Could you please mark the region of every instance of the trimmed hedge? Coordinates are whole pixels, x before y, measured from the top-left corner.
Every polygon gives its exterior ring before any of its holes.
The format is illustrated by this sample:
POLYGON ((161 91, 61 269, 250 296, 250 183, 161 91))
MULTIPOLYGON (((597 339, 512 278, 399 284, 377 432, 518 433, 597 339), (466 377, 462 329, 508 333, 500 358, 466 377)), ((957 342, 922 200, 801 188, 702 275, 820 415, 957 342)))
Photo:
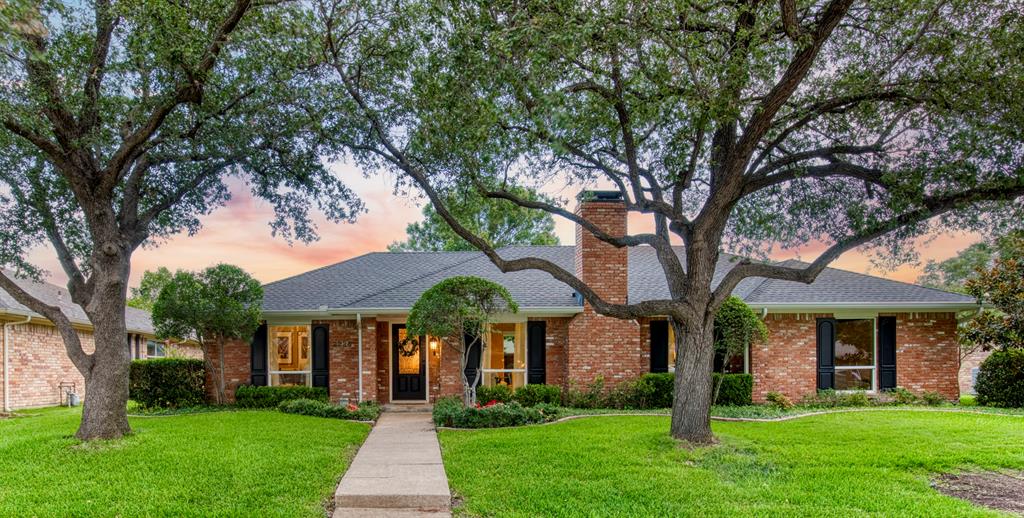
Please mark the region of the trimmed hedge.
POLYGON ((502 403, 473 407, 464 407, 459 397, 445 397, 437 400, 434 405, 433 412, 433 418, 436 425, 459 428, 485 428, 508 427, 547 422, 558 418, 559 412, 557 407, 545 403, 541 403, 533 407, 525 407, 516 402, 502 403))
POLYGON ((170 358, 136 360, 131 362, 129 380, 129 397, 140 405, 143 409, 164 408, 184 408, 200 406, 206 404, 205 383, 205 371, 203 361, 198 359, 170 358))
POLYGON ((350 404, 346 406, 332 405, 319 400, 307 399, 292 399, 280 403, 277 408, 282 412, 286 413, 328 418, 367 421, 374 421, 380 416, 381 408, 376 402, 362 402, 358 406, 350 404))
POLYGON ((513 393, 510 387, 503 385, 496 385, 490 386, 482 385, 476 388, 476 397, 478 402, 485 404, 494 401, 501 403, 506 403, 512 401, 513 393))
POLYGON ((326 389, 322 387, 292 386, 262 386, 242 385, 237 388, 235 394, 236 405, 241 408, 276 408, 283 402, 291 400, 304 399, 319 401, 324 403, 328 403, 328 394, 326 389))
POLYGON ((561 388, 553 385, 539 384, 527 384, 515 390, 512 400, 526 407, 532 407, 541 404, 558 405, 561 401, 561 388))
POLYGON ((995 351, 981 364, 975 387, 978 404, 998 407, 1013 408, 1024 407, 1024 349, 1008 349, 1000 351, 995 351))
MULTIPOLYGON (((643 375, 635 381, 622 384, 611 391, 605 399, 602 406, 613 408, 630 408, 637 409, 668 408, 672 407, 674 388, 674 373, 649 373, 643 375)), ((752 404, 752 395, 753 379, 751 374, 728 374, 712 373, 713 388, 720 383, 717 400, 712 404, 727 406, 743 406, 752 404)))
POLYGON ((713 387, 717 385, 721 379, 717 400, 712 404, 727 406, 743 406, 752 404, 752 399, 753 377, 749 374, 721 374, 715 373, 712 375, 713 381, 713 387))

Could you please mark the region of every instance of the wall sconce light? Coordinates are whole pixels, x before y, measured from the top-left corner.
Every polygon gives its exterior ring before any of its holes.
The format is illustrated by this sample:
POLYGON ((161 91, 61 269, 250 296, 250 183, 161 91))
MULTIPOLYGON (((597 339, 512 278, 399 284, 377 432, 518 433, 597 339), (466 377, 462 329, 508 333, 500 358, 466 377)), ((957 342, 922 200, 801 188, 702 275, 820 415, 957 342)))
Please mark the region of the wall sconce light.
POLYGON ((432 337, 429 341, 429 347, 431 352, 435 357, 439 355, 439 347, 438 340, 432 337))

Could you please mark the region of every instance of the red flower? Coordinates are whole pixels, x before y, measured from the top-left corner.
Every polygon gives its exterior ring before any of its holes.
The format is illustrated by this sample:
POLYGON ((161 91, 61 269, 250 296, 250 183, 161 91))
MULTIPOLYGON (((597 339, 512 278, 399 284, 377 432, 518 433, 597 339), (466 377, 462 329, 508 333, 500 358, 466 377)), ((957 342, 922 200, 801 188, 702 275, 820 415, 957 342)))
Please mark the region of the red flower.
POLYGON ((498 401, 493 399, 487 403, 484 407, 484 408, 488 408, 498 404, 498 401))
POLYGON ((352 412, 354 412, 358 410, 358 406, 354 404, 350 403, 347 405, 347 409, 352 412))

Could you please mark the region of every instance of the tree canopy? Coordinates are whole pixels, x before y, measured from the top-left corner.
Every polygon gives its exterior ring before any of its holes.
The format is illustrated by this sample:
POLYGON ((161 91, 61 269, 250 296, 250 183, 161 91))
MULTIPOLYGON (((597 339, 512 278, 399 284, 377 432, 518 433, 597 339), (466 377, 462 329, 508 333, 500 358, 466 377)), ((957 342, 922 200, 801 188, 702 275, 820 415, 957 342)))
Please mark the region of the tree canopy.
POLYGON ((904 1, 723 2, 425 1, 396 4, 375 1, 318 0, 314 26, 326 49, 324 74, 337 122, 330 134, 366 168, 398 171, 400 189, 416 186, 458 235, 485 253, 501 271, 544 270, 576 290, 598 313, 626 319, 669 314, 677 328, 676 390, 672 435, 696 442, 712 441, 709 420, 713 314, 742 279, 753 276, 809 283, 842 253, 860 247, 893 264, 914 258, 913 239, 935 228, 1001 232, 1021 222, 1024 187, 1024 14, 1020 1, 904 1), (464 187, 570 220, 613 247, 649 245, 655 249, 668 289, 664 300, 609 302, 571 270, 538 256, 504 257, 446 209, 446 195, 464 187), (606 185, 621 192, 628 212, 648 216, 653 231, 614 236, 562 205, 524 200, 507 186, 606 185), (809 264, 757 261, 771 252, 811 244, 825 247, 809 264), (719 279, 715 271, 722 248, 748 256, 719 279), (673 239, 686 245, 679 254, 671 247, 673 239))
POLYGON ((149 311, 152 311, 153 306, 163 287, 169 283, 173 276, 172 272, 166 267, 160 267, 156 270, 152 271, 148 270, 144 272, 138 287, 131 288, 130 295, 127 302, 128 306, 149 311))
MULTIPOLYGON (((446 203, 453 215, 464 225, 496 248, 514 245, 556 245, 560 242, 554 232, 554 218, 548 213, 530 210, 510 202, 482 197, 474 190, 450 196, 446 203)), ((396 242, 387 247, 392 251, 460 251, 477 250, 471 244, 456 234, 438 214, 429 202, 423 209, 423 220, 406 226, 407 240, 403 242, 396 242)), ((531 189, 515 188, 519 196, 531 200, 550 200, 531 189)))
POLYGON ((726 365, 733 356, 742 355, 751 344, 762 342, 768 338, 768 330, 766 325, 752 309, 741 299, 731 295, 718 309, 715 315, 714 326, 715 348, 724 355, 726 365))
POLYGON ((916 282, 925 286, 957 292, 966 293, 965 283, 969 280, 977 276, 978 272, 990 268, 996 259, 1024 258, 1024 250, 1019 245, 1024 234, 1018 231, 1007 235, 999 236, 993 240, 977 242, 960 251, 953 257, 940 261, 929 260, 916 282))
POLYGON ((229 339, 249 340, 260 323, 263 290, 261 284, 238 266, 224 264, 217 264, 197 273, 178 270, 162 288, 154 304, 152 317, 157 334, 162 338, 185 339, 196 339, 202 347, 207 366, 217 383, 218 403, 223 404, 225 400, 223 367, 224 363, 224 346, 229 339), (215 366, 209 354, 210 343, 216 344, 220 359, 215 366))

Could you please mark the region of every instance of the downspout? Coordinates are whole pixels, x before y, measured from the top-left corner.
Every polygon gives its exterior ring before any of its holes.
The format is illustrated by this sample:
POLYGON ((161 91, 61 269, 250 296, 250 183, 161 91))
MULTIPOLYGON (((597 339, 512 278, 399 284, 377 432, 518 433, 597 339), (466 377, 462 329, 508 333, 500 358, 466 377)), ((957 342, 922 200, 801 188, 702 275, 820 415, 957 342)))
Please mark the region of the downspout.
POLYGON ((359 375, 357 378, 359 381, 359 394, 358 401, 362 403, 362 315, 358 313, 355 313, 355 334, 357 339, 359 350, 358 354, 359 358, 358 363, 359 375))
POLYGON ((32 316, 25 316, 25 321, 3 323, 3 395, 3 412, 10 412, 9 383, 9 336, 12 326, 30 323, 32 316))

